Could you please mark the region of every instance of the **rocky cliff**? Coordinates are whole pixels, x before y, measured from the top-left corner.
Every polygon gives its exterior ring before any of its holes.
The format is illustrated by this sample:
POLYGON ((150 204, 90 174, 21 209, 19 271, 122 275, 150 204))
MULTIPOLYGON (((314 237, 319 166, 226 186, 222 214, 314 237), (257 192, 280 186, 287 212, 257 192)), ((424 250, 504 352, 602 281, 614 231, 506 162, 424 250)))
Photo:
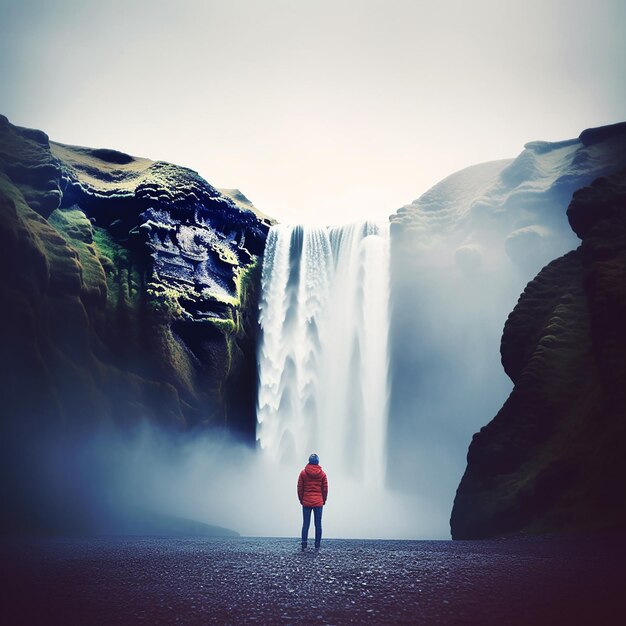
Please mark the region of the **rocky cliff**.
POLYGON ((441 516, 441 524, 448 523, 451 503, 465 468, 465 458, 470 438, 499 410, 513 388, 501 366, 499 350, 503 324, 527 283, 550 261, 576 248, 580 242, 568 222, 566 212, 573 193, 599 177, 608 176, 626 166, 626 123, 586 130, 576 138, 555 142, 531 141, 516 158, 476 165, 453 174, 392 216, 391 382, 388 477, 392 485, 420 493, 441 516))
MULTIPOLYGON (((110 423, 125 428, 143 419, 179 430, 212 425, 227 426, 254 441, 256 389, 256 338, 260 261, 270 220, 258 212, 238 190, 220 192, 190 169, 103 149, 90 149, 51 142, 43 132, 16 127, 0 116, 0 297, 2 304, 0 326, 0 378, 4 467, 10 476, 26 471, 27 462, 19 451, 22 443, 58 433, 79 434, 110 423)), ((19 493, 9 500, 20 501, 19 493)))
POLYGON ((572 228, 582 241, 580 247, 547 265, 527 286, 506 323, 501 344, 502 365, 515 385, 512 393, 494 419, 474 436, 467 457, 467 468, 457 491, 451 518, 452 538, 483 538, 517 531, 540 532, 626 526, 626 386, 626 169, 613 175, 601 178, 575 193, 566 213, 572 228))

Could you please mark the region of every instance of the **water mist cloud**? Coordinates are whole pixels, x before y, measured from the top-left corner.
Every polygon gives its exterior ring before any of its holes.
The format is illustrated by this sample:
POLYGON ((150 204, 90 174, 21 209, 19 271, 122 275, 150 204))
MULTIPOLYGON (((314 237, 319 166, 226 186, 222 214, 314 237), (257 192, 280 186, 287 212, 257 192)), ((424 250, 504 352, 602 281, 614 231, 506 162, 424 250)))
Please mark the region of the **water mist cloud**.
MULTIPOLYGON (((233 530, 245 536, 299 536, 301 509, 296 492, 297 477, 307 459, 288 465, 279 465, 249 446, 220 431, 174 435, 146 422, 132 432, 108 430, 72 443, 50 442, 43 446, 45 482, 42 492, 30 491, 42 514, 57 531, 105 534, 134 534, 171 533, 170 527, 157 528, 160 517, 196 521, 233 530)), ((320 451, 321 462, 329 476, 329 498, 324 513, 325 536, 331 538, 392 538, 441 537, 442 520, 437 518, 433 509, 416 497, 390 493, 342 476, 339 468, 324 464, 324 454, 320 451)))

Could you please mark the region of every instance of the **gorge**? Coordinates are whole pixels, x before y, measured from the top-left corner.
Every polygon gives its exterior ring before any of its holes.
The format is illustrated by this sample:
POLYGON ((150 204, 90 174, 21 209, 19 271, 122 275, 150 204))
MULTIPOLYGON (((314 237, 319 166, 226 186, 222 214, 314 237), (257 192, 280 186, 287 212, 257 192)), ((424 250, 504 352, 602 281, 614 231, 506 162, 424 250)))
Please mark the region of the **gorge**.
POLYGON ((453 511, 452 531, 455 538, 491 536, 523 530, 545 531, 623 525, 623 512, 611 496, 621 486, 624 402, 618 385, 623 365, 623 181, 619 173, 626 165, 626 125, 586 130, 575 140, 529 143, 517 158, 474 166, 452 175, 390 217, 391 225, 369 222, 323 227, 278 224, 255 208, 239 190, 217 190, 192 170, 107 149, 70 146, 50 141, 43 132, 17 127, 1 117, 0 184, 0 287, 2 298, 2 461, 7 503, 2 529, 90 528, 105 504, 83 499, 101 491, 158 510, 235 528, 245 534, 289 534, 297 524, 292 476, 315 448, 334 480, 336 536, 447 537, 450 508, 463 473, 453 511), (468 441, 497 413, 497 418, 474 438, 465 468, 468 441), (498 352, 502 327, 512 309, 502 340, 502 370, 498 352), (68 453, 42 454, 52 442, 68 453), (250 512, 269 510, 261 521, 250 512), (584 478, 574 468, 584 459, 584 478))

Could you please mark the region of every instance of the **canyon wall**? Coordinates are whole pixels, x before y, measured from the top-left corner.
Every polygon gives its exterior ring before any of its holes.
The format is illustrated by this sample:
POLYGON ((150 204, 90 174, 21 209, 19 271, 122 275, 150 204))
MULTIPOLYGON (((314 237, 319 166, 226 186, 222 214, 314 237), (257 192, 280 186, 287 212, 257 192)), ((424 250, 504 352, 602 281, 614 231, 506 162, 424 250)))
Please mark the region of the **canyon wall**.
POLYGON ((179 432, 213 425, 240 433, 249 443, 254 441, 256 394, 256 339, 261 257, 271 220, 257 211, 238 190, 219 192, 192 170, 107 149, 92 149, 54 143, 41 131, 16 127, 0 116, 0 367, 2 458, 7 493, 6 508, 27 509, 40 479, 37 444, 51 437, 77 437, 109 426, 130 428, 144 420, 179 432))
POLYGON ((501 347, 502 363, 515 388, 495 418, 474 436, 469 449, 467 468, 458 489, 451 518, 452 538, 483 538, 520 531, 545 532, 622 527, 626 526, 626 503, 623 497, 626 487, 626 303, 626 169, 575 192, 567 212, 570 225, 582 241, 580 247, 547 265, 527 286, 505 324, 501 347))
MULTIPOLYGON (((608 176, 626 167, 626 123, 583 131, 578 138, 555 142, 531 141, 516 158, 476 165, 453 174, 391 217, 391 309, 391 383, 388 479, 390 486, 424 496, 425 505, 447 524, 454 495, 463 474, 468 445, 473 435, 502 407, 518 378, 509 364, 524 357, 504 346, 534 341, 524 335, 523 327, 513 336, 507 324, 503 347, 504 371, 500 361, 499 349, 503 326, 526 284, 550 261, 579 247, 581 231, 570 227, 566 211, 574 193, 599 177, 608 176)), ((559 269, 563 276, 548 291, 557 299, 564 289, 571 289, 572 262, 568 255, 559 269)), ((472 507, 465 485, 462 490, 465 505, 456 507, 457 529, 472 507)), ((472 446, 468 472, 474 472, 472 459, 480 455, 481 443, 472 446)), ((503 445, 500 456, 509 457, 509 447, 503 445)), ((561 374, 567 382, 569 373, 561 374)))

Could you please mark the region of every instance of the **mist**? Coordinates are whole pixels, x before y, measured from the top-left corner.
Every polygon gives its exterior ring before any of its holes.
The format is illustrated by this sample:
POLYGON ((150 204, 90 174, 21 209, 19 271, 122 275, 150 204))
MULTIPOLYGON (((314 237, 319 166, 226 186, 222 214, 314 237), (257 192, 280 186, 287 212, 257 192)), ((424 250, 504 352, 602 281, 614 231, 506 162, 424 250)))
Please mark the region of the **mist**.
POLYGON ((451 266, 435 268, 422 265, 416 273, 414 266, 395 269, 395 305, 392 316, 391 335, 393 369, 389 432, 388 482, 393 487, 419 494, 430 502, 439 516, 448 519, 456 490, 466 465, 466 453, 473 434, 490 421, 505 401, 512 388, 512 383, 502 368, 499 349, 503 325, 529 277, 513 265, 504 271, 483 266, 467 276, 454 263, 454 248, 450 245, 451 266))
MULTIPOLYGON (((297 478, 308 458, 292 465, 278 464, 259 450, 219 429, 193 433, 173 433, 145 421, 131 432, 109 428, 82 439, 47 441, 36 446, 41 486, 24 479, 20 487, 25 498, 31 499, 38 518, 45 520, 47 528, 61 533, 114 534, 171 534, 171 528, 158 528, 161 516, 200 522, 232 530, 244 536, 300 537, 301 510, 296 491, 297 478)), ((333 465, 324 465, 324 456, 320 453, 320 463, 329 476, 329 498, 324 510, 324 538, 436 538, 445 536, 445 522, 419 497, 377 489, 344 477, 333 465)))

